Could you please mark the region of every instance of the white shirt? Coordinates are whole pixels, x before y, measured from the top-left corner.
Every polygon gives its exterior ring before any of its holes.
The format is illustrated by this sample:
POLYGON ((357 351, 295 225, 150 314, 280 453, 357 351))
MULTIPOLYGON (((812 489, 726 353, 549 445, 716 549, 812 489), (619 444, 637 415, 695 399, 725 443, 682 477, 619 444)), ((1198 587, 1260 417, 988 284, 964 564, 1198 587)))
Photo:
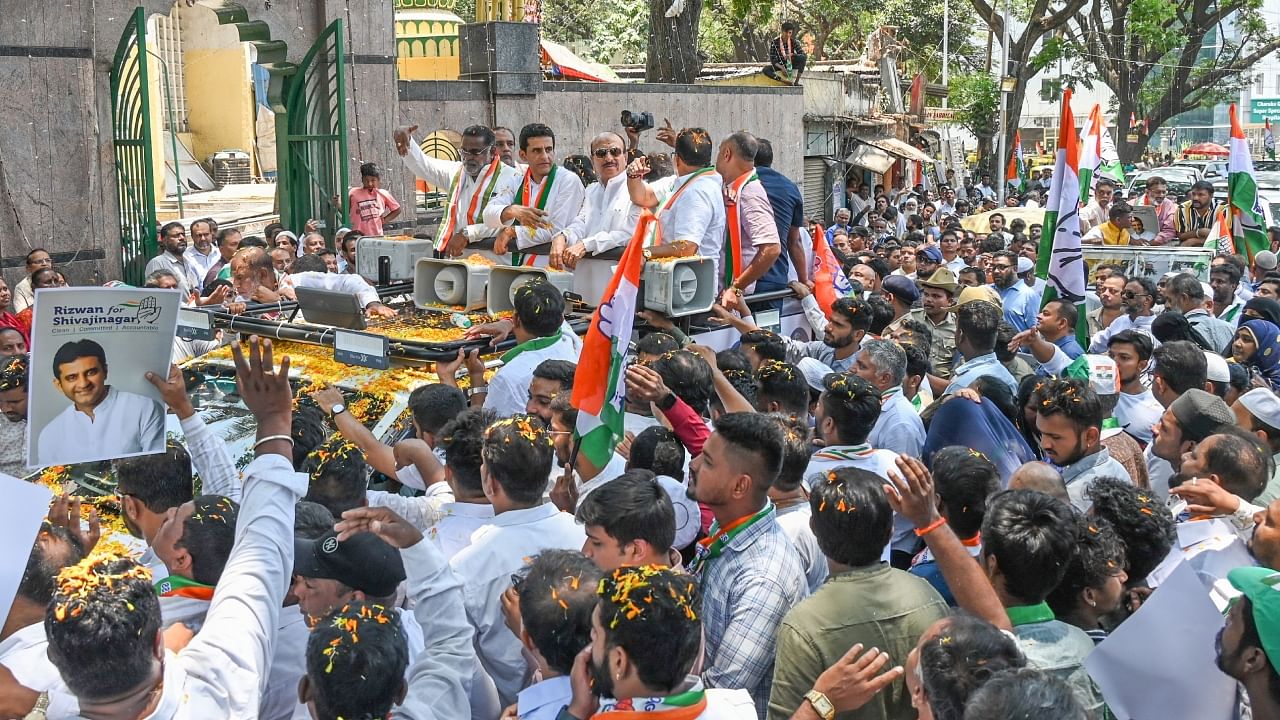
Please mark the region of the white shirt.
POLYGON ((519 692, 517 702, 517 715, 520 720, 555 720, 562 708, 570 704, 572 697, 572 690, 568 676, 558 676, 537 683, 519 692))
POLYGON ((958 255, 953 259, 945 263, 945 267, 958 276, 961 270, 969 266, 962 257, 958 255))
POLYGON ((14 423, 0 414, 0 472, 20 478, 27 474, 26 459, 26 442, 29 422, 25 419, 14 423))
POLYGON ((307 491, 308 476, 294 472, 290 461, 278 454, 260 456, 245 468, 244 499, 237 522, 236 540, 208 611, 203 628, 179 654, 166 653, 161 697, 155 711, 142 720, 229 718, 256 718, 279 622, 282 605, 293 562, 293 526, 295 502, 307 491))
MULTIPOLYGON (((561 167, 556 170, 554 182, 550 190, 544 208, 547 214, 543 219, 551 224, 551 228, 538 228, 532 230, 522 225, 514 226, 516 233, 516 247, 522 249, 550 242, 555 235, 570 226, 582 210, 585 190, 579 177, 573 172, 561 167)), ((528 197, 522 197, 521 205, 535 207, 542 188, 550 177, 549 175, 540 182, 534 182, 530 176, 530 188, 526 189, 528 197)), ((522 176, 518 187, 524 187, 524 180, 522 176)))
MULTIPOLYGON (((432 158, 425 155, 416 141, 410 138, 408 153, 403 158, 406 167, 419 178, 434 186, 442 192, 448 192, 455 178, 461 171, 461 177, 455 191, 456 203, 451 195, 448 206, 453 208, 455 231, 464 232, 472 244, 478 240, 495 236, 502 226, 501 213, 511 203, 523 175, 523 169, 518 170, 500 162, 497 165, 499 175, 491 197, 473 223, 467 223, 466 214, 472 199, 477 193, 482 194, 476 203, 477 209, 485 200, 483 193, 490 179, 485 177, 485 168, 474 178, 466 173, 462 162, 432 158)), ((441 220, 442 226, 448 224, 450 218, 444 216, 441 220)))
MULTIPOLYGON (((888 472, 892 470, 897 473, 896 461, 898 453, 885 449, 877 449, 866 443, 856 446, 844 445, 824 447, 812 456, 804 474, 803 484, 807 488, 811 488, 815 475, 820 477, 831 471, 844 467, 857 467, 874 473, 888 481, 888 472)), ((890 547, 895 550, 913 551, 917 538, 913 534, 914 524, 895 513, 890 547)))
POLYGON ((809 593, 813 593, 823 584, 829 573, 826 557, 822 552, 809 524, 812 514, 811 507, 807 500, 776 511, 777 522, 782 527, 797 551, 804 567, 809 593))
POLYGON ((349 293, 356 296, 361 308, 366 308, 372 303, 380 301, 375 288, 358 275, 314 272, 303 272, 301 273, 287 274, 279 279, 279 288, 309 288, 337 292, 349 293))
POLYGON ((1145 445, 1149 445, 1153 438, 1152 426, 1159 421, 1164 411, 1163 407, 1154 397, 1148 388, 1141 393, 1135 394, 1120 393, 1113 415, 1127 433, 1132 435, 1145 445))
POLYGON ((641 214, 641 208, 631 202, 627 187, 627 179, 624 172, 610 180, 594 183, 586 188, 580 211, 563 231, 568 244, 582 243, 588 252, 593 254, 623 246, 631 239, 641 214))
MULTIPOLYGON (((1086 234, 1108 220, 1109 218, 1108 210, 1101 207, 1096 200, 1092 200, 1079 212, 1081 230, 1082 234, 1086 234)), ((1099 233, 1096 237, 1101 237, 1099 233)))
POLYGON ((174 274, 178 282, 178 288, 185 297, 193 291, 201 288, 203 275, 197 276, 195 265, 185 257, 175 258, 166 251, 148 261, 143 273, 148 276, 158 270, 166 270, 174 274))
POLYGON ((500 419, 525 412, 529 397, 529 389, 535 368, 544 360, 555 359, 577 362, 580 348, 576 334, 562 325, 558 339, 545 347, 527 348, 528 344, 539 344, 548 338, 537 338, 514 348, 502 356, 503 364, 490 380, 483 408, 493 410, 500 419))
POLYGON ((1110 338, 1119 333, 1126 330, 1134 330, 1145 334, 1151 337, 1157 348, 1160 344, 1153 336, 1150 329, 1155 317, 1155 313, 1149 316, 1139 316, 1132 320, 1128 314, 1124 314, 1115 319, 1110 325, 1093 336, 1090 343, 1089 352, 1106 352, 1110 338))
POLYGON ((109 387, 106 395, 94 410, 94 417, 76 409, 75 404, 70 404, 42 429, 39 436, 37 465, 64 464, 122 457, 163 451, 165 441, 164 410, 160 403, 148 397, 109 387))
POLYGON ((447 483, 440 482, 428 487, 426 496, 408 497, 392 493, 371 490, 367 494, 369 506, 389 507, 416 527, 435 543, 447 560, 469 545, 475 531, 492 522, 494 515, 493 506, 487 503, 463 503, 455 502, 454 496, 447 483))
MULTIPOLYGON (((726 230, 726 218, 723 191, 723 181, 720 175, 712 171, 693 180, 669 209, 663 210, 659 216, 664 244, 669 244, 677 240, 685 240, 698 243, 699 255, 712 259, 715 277, 719 278, 726 230)), ((691 177, 692 173, 683 176, 664 178, 649 186, 659 201, 658 209, 662 208, 668 198, 691 177)))
POLYGON ((34 291, 31 285, 31 280, 30 276, 26 276, 16 284, 13 290, 13 304, 15 313, 19 313, 34 304, 34 291))
POLYGON ((474 534, 471 545, 454 556, 449 563, 462 582, 466 616, 474 630, 474 643, 484 667, 497 687, 503 706, 513 703, 519 690, 523 687, 528 669, 522 654, 520 641, 507 629, 501 610, 500 596, 510 585, 510 576, 525 565, 527 559, 546 549, 580 550, 585 540, 584 530, 570 514, 560 512, 553 504, 545 503, 536 507, 499 513, 491 523, 474 534))
MULTIPOLYGON (((197 277, 202 283, 203 279, 213 267, 222 258, 216 243, 211 245, 208 255, 199 252, 194 245, 189 245, 184 254, 184 259, 193 267, 197 274, 197 277)), ((201 287, 197 285, 197 291, 201 287)))
POLYGON ((20 684, 38 692, 50 691, 65 694, 70 694, 57 669, 47 657, 48 641, 43 621, 20 628, 0 643, 0 664, 9 669, 20 684))
POLYGON ((259 720, 288 720, 299 705, 297 688, 299 680, 306 672, 305 652, 310 631, 301 612, 291 612, 294 608, 284 608, 277 631, 277 639, 267 684, 260 703, 259 720))
POLYGON ((920 457, 926 438, 925 430, 921 419, 913 404, 903 394, 900 387, 893 394, 883 401, 881 412, 868 438, 869 444, 873 447, 912 457, 920 457))

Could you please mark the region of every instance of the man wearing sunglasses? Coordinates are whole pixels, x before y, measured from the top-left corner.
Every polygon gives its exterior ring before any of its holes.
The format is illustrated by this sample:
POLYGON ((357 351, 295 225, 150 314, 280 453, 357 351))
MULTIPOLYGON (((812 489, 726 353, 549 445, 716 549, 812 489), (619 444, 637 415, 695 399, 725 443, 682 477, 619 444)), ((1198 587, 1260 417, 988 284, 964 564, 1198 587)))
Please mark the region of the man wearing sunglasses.
POLYGON ((1111 339, 1122 331, 1133 330, 1151 336, 1151 326, 1155 316, 1153 309, 1157 288, 1148 278, 1135 277, 1127 281, 1121 294, 1121 301, 1124 314, 1112 321, 1110 325, 1091 337, 1089 353, 1106 353, 1111 339))
POLYGON ((588 186, 578 215, 552 239, 550 267, 574 270, 575 293, 592 288, 603 288, 612 274, 609 261, 582 260, 587 256, 624 246, 632 236, 640 216, 641 208, 630 201, 625 173, 627 158, 623 139, 613 131, 596 135, 590 145, 591 162, 599 181, 588 186))
POLYGON ((436 239, 436 248, 454 257, 461 256, 469 244, 495 236, 503 226, 504 216, 532 226, 541 220, 543 213, 535 208, 518 206, 509 213, 504 213, 512 203, 521 181, 520 171, 501 162, 494 153, 495 135, 489 128, 481 125, 470 126, 463 130, 461 145, 461 162, 427 157, 411 134, 418 129, 415 125, 398 129, 393 133, 397 152, 416 177, 449 194, 445 215, 441 220, 436 239))

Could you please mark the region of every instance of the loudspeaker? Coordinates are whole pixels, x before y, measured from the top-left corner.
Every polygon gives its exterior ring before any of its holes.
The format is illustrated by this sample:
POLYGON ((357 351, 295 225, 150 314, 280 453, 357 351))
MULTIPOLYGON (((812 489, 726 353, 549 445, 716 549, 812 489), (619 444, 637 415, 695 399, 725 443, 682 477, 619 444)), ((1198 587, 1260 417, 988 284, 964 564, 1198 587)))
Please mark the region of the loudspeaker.
POLYGON ((488 313, 493 314, 514 309, 514 296, 519 287, 540 277, 549 282, 562 293, 572 289, 573 278, 572 273, 533 267, 494 266, 491 271, 487 294, 488 313))
POLYGON ((442 305, 460 308, 465 311, 484 309, 486 304, 486 287, 489 281, 491 266, 484 264, 469 264, 462 260, 423 258, 418 260, 414 280, 414 301, 416 306, 423 308, 442 305))
POLYGON ((379 279, 379 260, 383 257, 388 258, 390 270, 388 279, 392 282, 415 280, 416 264, 419 259, 434 257, 434 246, 432 240, 420 239, 395 240, 383 237, 360 237, 356 247, 356 271, 362 277, 369 279, 379 279))
POLYGON ((645 263, 642 279, 643 297, 643 308, 661 312, 673 318, 710 311, 716 300, 717 280, 711 259, 696 256, 663 261, 649 261, 645 263))

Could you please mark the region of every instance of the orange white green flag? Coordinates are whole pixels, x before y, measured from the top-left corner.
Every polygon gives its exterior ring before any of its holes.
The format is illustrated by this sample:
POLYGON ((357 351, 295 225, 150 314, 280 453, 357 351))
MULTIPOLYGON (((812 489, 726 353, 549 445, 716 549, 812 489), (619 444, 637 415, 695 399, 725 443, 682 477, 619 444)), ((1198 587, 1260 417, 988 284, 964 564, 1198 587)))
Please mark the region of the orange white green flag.
MULTIPOLYGON (((1085 314, 1086 268, 1082 253, 1079 208, 1080 147, 1070 103, 1072 91, 1068 88, 1064 92, 1052 186, 1045 209, 1044 226, 1039 248, 1036 275, 1046 281, 1043 304, 1058 298, 1073 303, 1081 314, 1085 314)), ((1078 323, 1077 328, 1078 340, 1084 345, 1088 340, 1087 323, 1078 323)))
POLYGON ((585 459, 598 468, 605 468, 624 433, 624 387, 625 356, 631 337, 643 264, 644 241, 652 224, 660 234, 660 229, 653 214, 645 210, 593 315, 588 331, 584 338, 570 403, 579 411, 575 431, 575 438, 585 459))
POLYGON ((1231 233, 1235 253, 1245 255, 1248 266, 1252 266, 1255 254, 1270 247, 1267 235, 1248 142, 1239 121, 1236 107, 1233 103, 1230 107, 1231 131, 1228 165, 1228 203, 1230 207, 1231 233))

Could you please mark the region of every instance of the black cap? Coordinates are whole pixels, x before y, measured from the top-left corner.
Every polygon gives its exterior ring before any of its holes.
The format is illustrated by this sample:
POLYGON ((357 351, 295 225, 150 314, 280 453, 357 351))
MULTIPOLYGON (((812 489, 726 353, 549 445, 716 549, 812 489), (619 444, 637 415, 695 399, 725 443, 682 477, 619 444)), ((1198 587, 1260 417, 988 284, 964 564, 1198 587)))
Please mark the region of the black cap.
POLYGON ((400 552, 373 534, 361 532, 340 543, 334 530, 314 540, 295 539, 294 574, 304 577, 319 578, 336 580, 371 597, 386 597, 394 594, 398 586, 406 577, 400 552))

